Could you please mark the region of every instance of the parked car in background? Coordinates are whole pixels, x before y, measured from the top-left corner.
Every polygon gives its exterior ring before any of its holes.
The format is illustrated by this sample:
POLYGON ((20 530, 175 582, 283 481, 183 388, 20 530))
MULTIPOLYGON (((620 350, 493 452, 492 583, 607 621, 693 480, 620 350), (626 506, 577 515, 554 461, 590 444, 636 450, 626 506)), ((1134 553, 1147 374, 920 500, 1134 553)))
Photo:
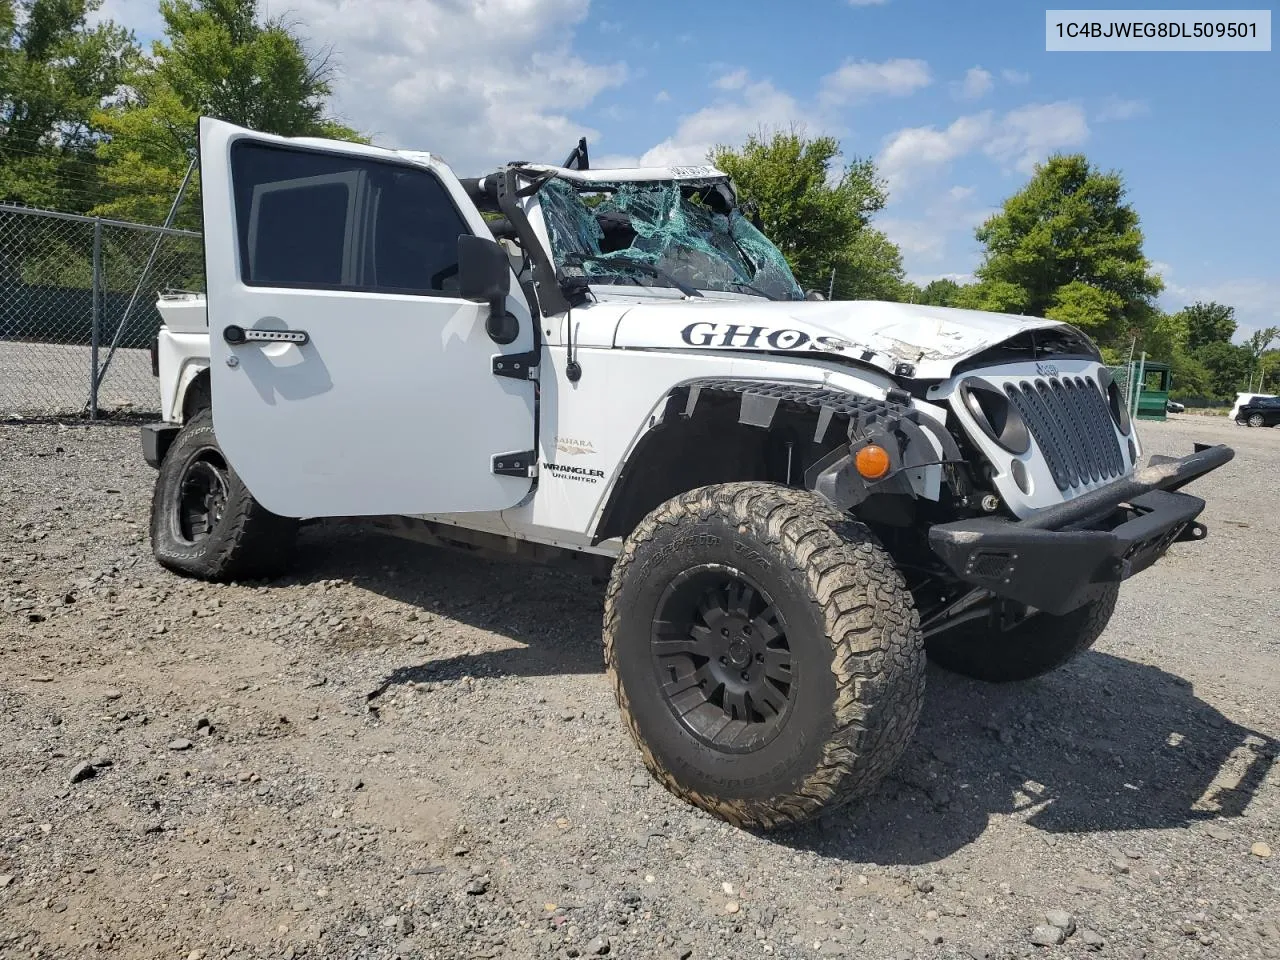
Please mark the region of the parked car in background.
POLYGON ((1244 422, 1239 420, 1241 409, 1247 404, 1258 398, 1270 398, 1274 395, 1268 395, 1256 393, 1237 393, 1235 401, 1231 410, 1228 415, 1230 419, 1239 422, 1244 422))
POLYGON ((1280 397, 1257 397, 1240 406, 1235 418, 1237 423, 1246 424, 1251 427, 1273 427, 1280 424, 1280 397))
POLYGON ((1186 409, 1184 405, 1178 402, 1170 400, 1166 400, 1166 412, 1171 413, 1183 413, 1186 409))

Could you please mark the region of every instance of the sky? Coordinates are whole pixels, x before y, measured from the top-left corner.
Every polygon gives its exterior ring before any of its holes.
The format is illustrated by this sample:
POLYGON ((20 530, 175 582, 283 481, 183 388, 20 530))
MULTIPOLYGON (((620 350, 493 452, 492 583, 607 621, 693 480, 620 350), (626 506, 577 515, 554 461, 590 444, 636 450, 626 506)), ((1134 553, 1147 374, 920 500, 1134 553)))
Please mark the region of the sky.
MULTIPOLYGON (((872 157, 889 186, 889 203, 874 223, 900 245, 910 280, 969 279, 982 256, 973 229, 1025 182, 1037 162, 1055 152, 1084 152, 1097 167, 1122 172, 1146 237, 1145 251, 1165 280, 1164 308, 1210 299, 1235 306, 1242 333, 1280 322, 1280 53, 1046 53, 1045 5, 1016 0, 704 0, 700 3, 645 0, 260 0, 269 15, 286 17, 314 49, 330 49, 336 69, 334 107, 339 116, 383 145, 430 150, 468 176, 507 160, 562 161, 582 135, 588 137, 593 166, 702 162, 714 144, 739 144, 750 133, 795 127, 839 138, 845 157, 872 157)), ((144 42, 160 32, 155 0, 106 0, 101 14, 133 28, 144 42)), ((1214 4, 1165 1, 1164 8, 1207 8, 1214 4)))

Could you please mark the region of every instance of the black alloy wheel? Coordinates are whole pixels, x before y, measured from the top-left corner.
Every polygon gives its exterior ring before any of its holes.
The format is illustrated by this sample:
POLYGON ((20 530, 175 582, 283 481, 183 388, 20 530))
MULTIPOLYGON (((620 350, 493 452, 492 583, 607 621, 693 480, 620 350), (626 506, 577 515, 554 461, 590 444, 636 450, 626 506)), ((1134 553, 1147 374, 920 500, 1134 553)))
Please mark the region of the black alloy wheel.
POLYGON ((782 617, 769 596, 740 570, 717 564, 704 564, 685 571, 667 587, 652 623, 653 665, 664 702, 683 726, 702 743, 726 753, 746 753, 762 748, 778 734, 791 710, 797 676, 782 617))
POLYGON ((229 479, 226 463, 218 449, 207 447, 199 450, 188 460, 179 482, 179 493, 174 506, 174 529, 179 538, 187 543, 196 544, 207 538, 222 520, 225 513, 229 494, 229 479))
POLYGON ((210 410, 196 411, 177 434, 160 464, 152 501, 150 528, 153 553, 159 564, 178 573, 207 580, 260 579, 279 575, 288 569, 296 538, 298 520, 270 513, 254 499, 222 451, 214 432, 210 410))

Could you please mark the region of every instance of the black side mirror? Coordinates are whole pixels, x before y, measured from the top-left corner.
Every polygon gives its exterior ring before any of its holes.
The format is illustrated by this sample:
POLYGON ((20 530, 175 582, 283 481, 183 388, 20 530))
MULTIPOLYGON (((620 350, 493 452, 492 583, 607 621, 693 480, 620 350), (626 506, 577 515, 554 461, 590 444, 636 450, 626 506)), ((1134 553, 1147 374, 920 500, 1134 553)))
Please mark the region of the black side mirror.
POLYGON ((466 300, 489 303, 489 316, 486 322, 486 330, 491 339, 500 344, 512 343, 519 333, 517 319, 507 312, 505 304, 510 288, 511 265, 506 252, 499 243, 491 239, 465 234, 458 237, 459 295, 466 300))

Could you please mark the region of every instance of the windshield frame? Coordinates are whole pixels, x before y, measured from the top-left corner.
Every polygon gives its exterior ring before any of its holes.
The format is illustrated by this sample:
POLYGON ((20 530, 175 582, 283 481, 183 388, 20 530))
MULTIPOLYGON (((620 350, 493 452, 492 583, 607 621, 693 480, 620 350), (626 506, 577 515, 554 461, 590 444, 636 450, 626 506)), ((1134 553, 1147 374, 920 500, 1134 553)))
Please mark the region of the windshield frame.
MULTIPOLYGON (((586 280, 590 287, 679 290, 672 278, 702 294, 795 301, 805 297, 781 251, 751 223, 738 204, 731 184, 725 175, 704 178, 662 177, 605 179, 608 171, 598 170, 591 179, 553 175, 528 199, 538 212, 548 255, 558 277, 586 280), (640 267, 627 268, 627 261, 641 261, 640 267)), ((592 292, 607 296, 604 288, 592 292)))

